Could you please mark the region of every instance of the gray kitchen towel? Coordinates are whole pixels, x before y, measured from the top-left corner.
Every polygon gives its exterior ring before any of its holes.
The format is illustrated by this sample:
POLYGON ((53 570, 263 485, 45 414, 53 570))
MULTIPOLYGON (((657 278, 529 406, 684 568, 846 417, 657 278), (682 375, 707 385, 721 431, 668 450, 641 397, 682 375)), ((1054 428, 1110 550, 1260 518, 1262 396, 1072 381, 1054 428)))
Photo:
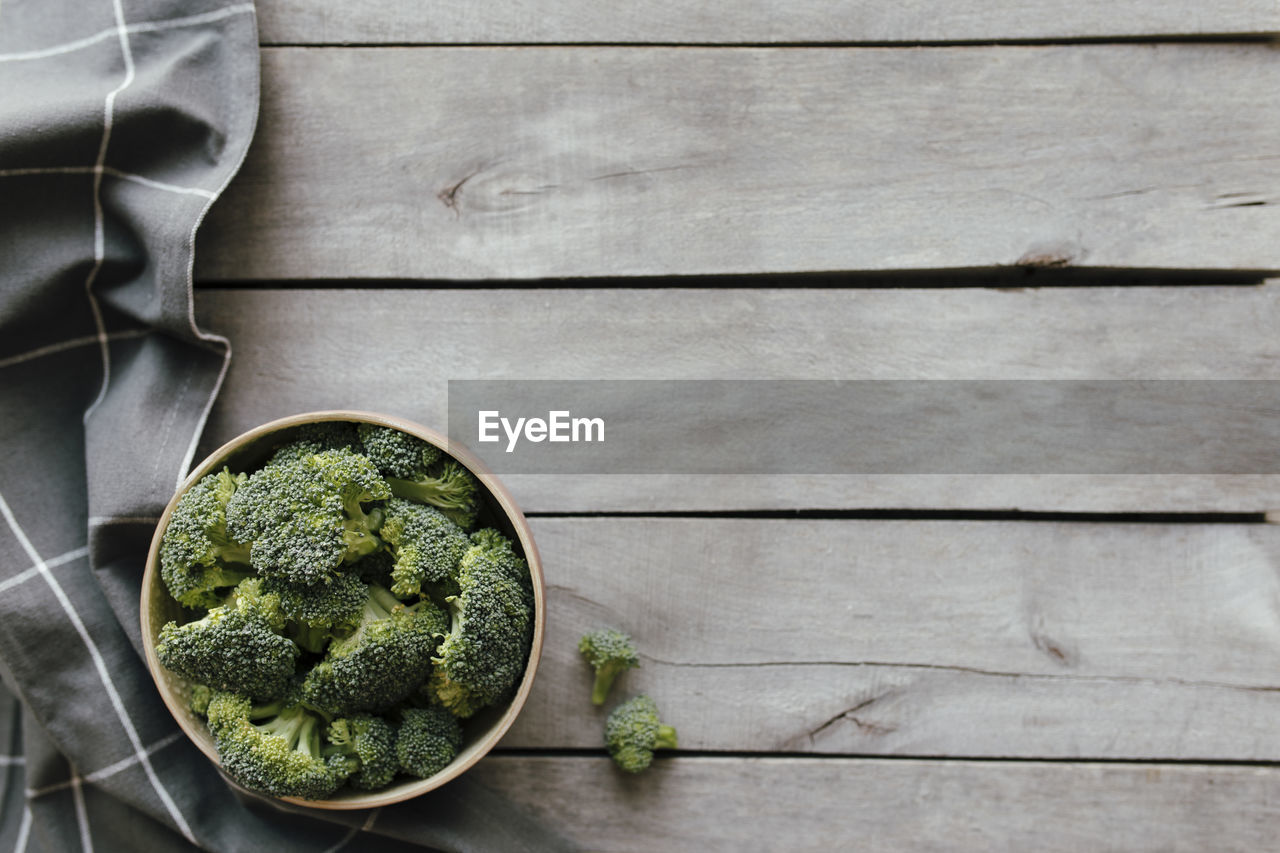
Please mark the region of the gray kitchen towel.
POLYGON ((234 792, 211 763, 188 742, 162 704, 141 658, 137 611, 144 558, 158 515, 192 463, 197 442, 231 357, 231 342, 198 328, 193 317, 192 268, 195 233, 207 210, 239 167, 253 134, 258 108, 258 51, 254 4, 224 0, 0 0, 0 505, 0 850, 28 851, 205 849, 294 851, 423 849, 468 850, 562 849, 560 840, 466 777, 409 803, 366 813, 285 809, 234 792))

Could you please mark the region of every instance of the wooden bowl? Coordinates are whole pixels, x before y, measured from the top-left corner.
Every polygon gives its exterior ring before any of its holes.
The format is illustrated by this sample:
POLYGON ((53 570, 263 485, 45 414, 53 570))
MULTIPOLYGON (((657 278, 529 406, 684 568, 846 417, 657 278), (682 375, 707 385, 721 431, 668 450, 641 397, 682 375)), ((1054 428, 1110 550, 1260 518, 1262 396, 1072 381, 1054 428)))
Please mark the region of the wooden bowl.
POLYGON ((529 694, 541 652, 544 632, 545 592, 541 562, 526 520, 507 489, 466 448, 450 447, 446 438, 434 430, 392 416, 358 411, 322 411, 286 417, 248 431, 219 448, 192 471, 165 508, 150 546, 143 579, 141 602, 141 630, 147 666, 166 705, 190 740, 220 768, 220 764, 213 740, 203 720, 189 708, 190 683, 161 666, 155 650, 160 629, 170 621, 189 615, 169 594, 161 578, 158 561, 159 544, 170 517, 181 495, 205 475, 228 465, 233 472, 253 470, 266 461, 275 445, 289 440, 299 426, 328 421, 364 422, 400 429, 441 448, 470 470, 487 490, 487 516, 481 520, 508 535, 529 565, 535 602, 534 629, 528 664, 514 697, 506 704, 487 708, 464 722, 464 745, 453 762, 427 780, 405 777, 385 789, 367 793, 344 789, 328 800, 307 800, 291 797, 278 798, 293 804, 322 809, 360 809, 375 808, 405 801, 445 784, 470 768, 497 743, 514 721, 529 694))

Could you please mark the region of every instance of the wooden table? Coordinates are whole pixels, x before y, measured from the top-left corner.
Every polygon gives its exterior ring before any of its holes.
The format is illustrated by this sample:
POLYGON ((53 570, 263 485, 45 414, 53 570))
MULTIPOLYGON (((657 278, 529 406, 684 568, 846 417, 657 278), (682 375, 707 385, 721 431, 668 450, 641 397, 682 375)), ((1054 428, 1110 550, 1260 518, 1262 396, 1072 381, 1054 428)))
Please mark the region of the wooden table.
MULTIPOLYGON (((1280 30, 1275 0, 1211 4, 1042 0, 885 4, 854 0, 602 4, 585 0, 420 4, 397 0, 260 0, 263 92, 259 134, 242 172, 209 217, 198 252, 199 319, 234 342, 233 364, 206 431, 206 449, 263 420, 306 409, 366 408, 443 426, 448 378, 1280 379, 1280 287, 1265 282, 1280 266, 1280 54, 1265 34, 1280 30)), ((590 848, 606 850, 1275 850, 1280 822, 1280 558, 1280 532, 1263 521, 1280 503, 1280 479, 1264 474, 1209 476, 513 476, 508 482, 531 517, 550 583, 547 646, 533 695, 515 729, 474 772, 590 848), (650 692, 679 730, 683 749, 634 779, 615 772, 600 746, 601 715, 587 703, 590 676, 574 648, 578 634, 602 623, 630 629, 644 653, 620 689, 650 692)))

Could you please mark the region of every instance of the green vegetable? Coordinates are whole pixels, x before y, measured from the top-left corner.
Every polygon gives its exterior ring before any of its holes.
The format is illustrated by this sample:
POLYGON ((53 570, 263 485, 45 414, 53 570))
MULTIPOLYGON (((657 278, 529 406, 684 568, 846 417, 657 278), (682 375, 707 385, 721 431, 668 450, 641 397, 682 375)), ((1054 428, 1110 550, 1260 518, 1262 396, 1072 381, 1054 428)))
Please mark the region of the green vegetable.
POLYGON ((327 731, 327 739, 330 745, 324 748, 324 754, 331 759, 337 755, 344 764, 343 770, 351 787, 365 791, 377 790, 391 783, 399 769, 396 747, 396 731, 390 723, 381 717, 365 714, 334 720, 327 731))
POLYGON ((292 796, 308 799, 325 799, 345 781, 348 765, 342 756, 324 756, 321 734, 326 720, 293 698, 256 706, 247 698, 233 693, 215 692, 207 704, 207 722, 224 769, 245 787, 276 796, 292 796))
POLYGON ((313 667, 302 682, 302 697, 309 705, 333 715, 344 715, 356 711, 383 711, 411 695, 426 679, 431 671, 436 638, 446 629, 447 621, 442 611, 428 600, 408 608, 381 587, 369 586, 360 623, 352 635, 331 641, 324 659, 313 667))
POLYGON ((639 663, 637 652, 632 640, 627 634, 612 628, 605 628, 586 634, 580 638, 578 649, 595 671, 595 679, 592 692, 592 703, 602 706, 617 676, 627 669, 637 667, 639 663))
POLYGON ((360 424, 357 428, 359 440, 366 456, 376 465, 385 477, 412 479, 427 470, 443 457, 442 451, 437 447, 414 436, 396 429, 370 424, 360 424))
POLYGON ((264 467, 249 477, 236 491, 226 506, 227 531, 239 541, 251 542, 250 563, 260 574, 306 585, 327 581, 345 563, 353 562, 383 547, 375 533, 382 521, 382 510, 375 507, 365 511, 365 504, 391 497, 389 488, 368 459, 347 449, 321 451, 264 467))
POLYGON ((177 503, 166 528, 159 550, 161 576, 172 596, 186 607, 207 608, 219 605, 222 597, 219 591, 234 586, 249 575, 250 547, 227 534, 227 504, 248 478, 244 475, 233 475, 225 468, 219 472, 207 475, 190 488, 177 503))
POLYGON ((403 710, 402 719, 396 740, 396 753, 399 767, 409 774, 423 778, 428 778, 441 770, 451 762, 462 747, 462 731, 457 719, 441 706, 430 706, 423 708, 410 707, 403 710))
POLYGON ((260 579, 250 578, 243 581, 222 605, 212 608, 203 618, 184 624, 170 622, 161 629, 156 649, 157 655, 162 664, 179 675, 218 690, 241 693, 260 700, 275 699, 284 693, 293 675, 299 649, 292 641, 281 635, 284 625, 278 596, 262 594, 260 579))
POLYGON ((482 491, 476 478, 465 468, 431 444, 406 433, 385 427, 362 424, 358 431, 364 451, 385 477, 395 496, 436 507, 464 530, 474 528, 481 505, 482 491))
POLYGON ((162 664, 189 682, 188 705, 207 722, 225 770, 245 787, 271 795, 325 800, 343 785, 362 791, 378 790, 402 773, 426 778, 449 764, 463 745, 461 718, 509 697, 527 666, 534 620, 533 592, 528 567, 509 540, 493 529, 467 534, 481 512, 483 489, 468 471, 433 445, 391 428, 336 422, 302 427, 256 471, 237 474, 225 469, 200 479, 178 502, 160 542, 160 574, 176 601, 199 612, 161 628, 156 649, 162 664), (388 477, 405 493, 393 492, 388 477))
POLYGON ((348 633, 360 623, 366 597, 366 588, 359 574, 352 572, 335 574, 330 580, 309 584, 292 583, 279 577, 267 577, 262 580, 262 588, 278 597, 283 614, 301 627, 323 629, 321 633, 326 642, 331 633, 348 633))
POLYGON ((459 563, 471 544, 466 534, 438 509, 399 498, 392 498, 385 507, 386 519, 379 531, 395 561, 391 574, 392 581, 391 593, 402 598, 418 595, 424 582, 442 582, 457 575, 459 563))
POLYGON ((606 721, 604 733, 607 750, 619 768, 627 772, 638 773, 648 768, 652 761, 654 751, 658 749, 675 749, 677 745, 677 734, 675 728, 661 723, 656 704, 650 697, 641 695, 625 702, 612 711, 606 721))
POLYGON ((387 478, 388 485, 395 496, 435 506, 465 531, 473 528, 476 524, 480 508, 481 492, 478 481, 465 467, 451 459, 433 466, 413 479, 387 478))
POLYGON ((529 650, 533 625, 533 597, 527 563, 515 554, 512 543, 496 530, 484 529, 471 535, 472 545, 461 560, 457 579, 460 592, 448 598, 451 623, 433 661, 436 666, 426 687, 434 700, 462 719, 505 697, 522 676, 529 650))

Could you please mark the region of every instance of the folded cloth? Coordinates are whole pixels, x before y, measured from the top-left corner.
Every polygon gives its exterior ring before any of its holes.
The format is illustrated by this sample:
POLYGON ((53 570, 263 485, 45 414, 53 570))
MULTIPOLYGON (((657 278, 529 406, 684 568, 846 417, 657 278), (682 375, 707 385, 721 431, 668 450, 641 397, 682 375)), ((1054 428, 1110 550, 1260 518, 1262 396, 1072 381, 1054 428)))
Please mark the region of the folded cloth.
POLYGON ((138 616, 141 570, 158 515, 191 464, 199 436, 232 354, 229 341, 197 328, 192 311, 192 261, 196 228, 242 161, 253 133, 258 108, 258 48, 253 4, 228 0, 4 0, 0 5, 0 432, 0 760, 0 849, 24 851, 179 849, 303 851, 376 849, 515 850, 564 849, 561 841, 467 778, 403 805, 366 813, 287 809, 236 792, 182 734, 160 700, 141 658, 138 616))

